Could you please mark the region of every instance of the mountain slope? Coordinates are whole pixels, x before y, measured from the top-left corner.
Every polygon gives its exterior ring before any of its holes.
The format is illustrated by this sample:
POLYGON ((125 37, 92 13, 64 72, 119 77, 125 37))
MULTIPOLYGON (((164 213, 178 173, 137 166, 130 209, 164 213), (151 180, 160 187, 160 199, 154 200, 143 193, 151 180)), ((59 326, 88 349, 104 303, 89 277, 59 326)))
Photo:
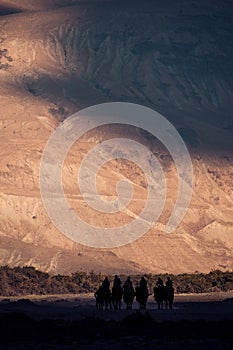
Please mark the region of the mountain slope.
POLYGON ((233 76, 232 71, 232 17, 233 7, 230 1, 203 1, 200 7, 199 1, 163 1, 134 2, 98 1, 41 1, 36 2, 20 1, 0 1, 0 131, 1 135, 0 164, 0 264, 31 264, 48 271, 67 273, 76 269, 112 272, 148 271, 159 272, 208 271, 213 268, 233 269, 232 250, 233 246, 232 191, 232 149, 233 144, 232 127, 233 76), (98 215, 92 210, 88 209, 80 198, 76 183, 76 173, 80 160, 96 142, 116 136, 130 137, 145 144, 157 155, 166 174, 168 185, 168 196, 166 206, 156 226, 141 239, 127 246, 110 250, 98 250, 81 246, 69 240, 54 227, 43 207, 39 190, 39 171, 41 156, 46 143, 53 130, 68 116, 84 107, 108 101, 133 102, 148 106, 160 112, 175 125, 187 144, 192 157, 194 169, 194 191, 189 210, 176 232, 169 235, 163 232, 175 201, 177 189, 177 175, 173 164, 166 150, 147 134, 132 128, 104 128, 86 136, 69 154, 64 166, 64 187, 68 198, 76 212, 86 220, 99 226, 114 226, 129 221, 141 208, 146 191, 143 175, 126 162, 109 163, 99 177, 99 190, 104 196, 115 195, 115 183, 126 176, 134 183, 137 199, 127 211, 116 216, 98 215))

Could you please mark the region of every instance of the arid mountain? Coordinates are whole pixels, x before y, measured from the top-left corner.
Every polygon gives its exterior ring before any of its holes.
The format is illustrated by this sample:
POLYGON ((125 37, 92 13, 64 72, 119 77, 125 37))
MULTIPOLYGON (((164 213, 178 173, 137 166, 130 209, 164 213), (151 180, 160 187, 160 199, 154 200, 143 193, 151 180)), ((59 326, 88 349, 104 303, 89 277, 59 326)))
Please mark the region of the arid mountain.
POLYGON ((233 46, 233 6, 231 0, 155 1, 104 1, 40 0, 36 1, 18 0, 0 0, 0 133, 1 137, 0 164, 0 264, 19 265, 33 265, 46 271, 67 273, 77 270, 112 272, 167 272, 171 273, 233 269, 233 217, 232 213, 233 197, 233 168, 232 161, 233 139, 233 46), (112 227, 128 222, 141 211, 147 191, 143 175, 138 168, 128 161, 111 161, 99 172, 98 189, 102 196, 114 196, 117 180, 129 178, 135 186, 135 197, 133 203, 124 211, 115 215, 100 214, 89 208, 80 197, 76 179, 79 164, 87 152, 98 142, 114 137, 130 137, 147 146, 157 156, 166 175, 168 191, 166 206, 157 224, 145 235, 134 243, 114 249, 95 249, 80 245, 68 239, 54 227, 43 206, 39 188, 39 173, 41 156, 49 136, 67 117, 83 108, 99 103, 112 101, 133 102, 149 107, 161 113, 173 123, 185 141, 192 157, 194 172, 194 184, 192 201, 184 219, 173 234, 163 232, 175 202, 178 187, 176 170, 168 152, 160 143, 142 130, 119 126, 101 128, 87 135, 71 149, 64 164, 63 175, 65 193, 77 215, 97 226, 112 227))

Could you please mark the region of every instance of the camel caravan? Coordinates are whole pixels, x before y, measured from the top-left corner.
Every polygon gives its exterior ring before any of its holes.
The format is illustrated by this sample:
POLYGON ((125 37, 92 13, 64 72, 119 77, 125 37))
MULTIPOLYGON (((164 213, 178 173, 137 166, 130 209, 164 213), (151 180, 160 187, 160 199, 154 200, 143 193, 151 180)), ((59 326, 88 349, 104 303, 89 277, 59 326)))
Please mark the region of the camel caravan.
MULTIPOLYGON (((125 304, 127 310, 131 310, 135 298, 138 303, 140 309, 146 309, 149 292, 146 279, 142 277, 138 285, 134 287, 130 277, 129 276, 123 285, 122 282, 116 274, 113 283, 112 289, 110 289, 110 282, 107 276, 102 283, 102 284, 94 294, 96 301, 96 309, 99 310, 108 309, 121 310, 122 299, 125 304)), ((162 310, 163 308, 172 310, 174 299, 174 291, 173 284, 170 278, 168 277, 165 286, 161 278, 158 279, 154 288, 153 289, 153 296, 159 310, 162 310)))

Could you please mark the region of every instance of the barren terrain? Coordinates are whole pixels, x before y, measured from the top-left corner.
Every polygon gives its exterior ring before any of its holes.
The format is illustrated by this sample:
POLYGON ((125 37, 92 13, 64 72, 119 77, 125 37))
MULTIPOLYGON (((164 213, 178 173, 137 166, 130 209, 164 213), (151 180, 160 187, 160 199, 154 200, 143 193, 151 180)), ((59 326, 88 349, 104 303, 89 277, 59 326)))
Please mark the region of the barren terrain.
POLYGON ((78 270, 126 273, 135 272, 164 272, 173 273, 233 269, 233 223, 232 106, 233 96, 232 63, 232 19, 233 8, 230 1, 204 1, 201 8, 195 0, 190 7, 181 1, 149 2, 136 2, 132 9, 130 2, 53 0, 47 1, 4 1, 0 0, 0 135, 1 139, 0 156, 0 264, 19 265, 33 265, 40 269, 55 273, 68 273, 78 270), (110 162, 100 171, 98 179, 98 191, 105 197, 116 195, 115 185, 119 179, 129 178, 135 186, 135 197, 133 203, 124 212, 114 215, 99 214, 87 207, 79 194, 76 179, 79 164, 83 157, 96 143, 114 136, 129 137, 143 143, 153 151, 160 161, 166 175, 168 186, 167 203, 158 223, 144 236, 136 242, 120 248, 99 250, 82 246, 68 239, 54 227, 42 204, 39 188, 39 172, 41 156, 46 143, 53 130, 68 116, 84 107, 108 101, 135 102, 158 110, 174 124, 183 137, 191 154, 194 168, 194 184, 192 201, 184 219, 174 233, 166 234, 164 230, 176 198, 177 190, 177 174, 169 154, 158 142, 139 130, 107 127, 87 135, 70 150, 63 168, 64 188, 68 200, 74 210, 85 220, 98 226, 113 227, 129 221, 142 210, 146 189, 143 174, 129 162, 110 162))

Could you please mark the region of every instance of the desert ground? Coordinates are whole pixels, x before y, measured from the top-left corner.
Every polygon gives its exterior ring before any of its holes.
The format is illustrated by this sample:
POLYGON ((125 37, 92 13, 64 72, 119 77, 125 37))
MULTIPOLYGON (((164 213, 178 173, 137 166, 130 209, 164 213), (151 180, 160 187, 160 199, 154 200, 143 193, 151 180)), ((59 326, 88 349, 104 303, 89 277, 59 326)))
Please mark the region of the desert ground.
POLYGON ((20 299, 15 297, 6 298, 1 296, 0 309, 0 319, 1 349, 106 349, 126 349, 130 348, 137 349, 177 349, 184 347, 191 349, 230 349, 233 344, 232 328, 233 324, 233 291, 203 294, 185 294, 175 295, 174 310, 157 310, 151 295, 146 310, 139 311, 137 303, 133 304, 133 310, 126 310, 123 304, 121 310, 95 310, 95 300, 92 294, 27 296, 20 299))

